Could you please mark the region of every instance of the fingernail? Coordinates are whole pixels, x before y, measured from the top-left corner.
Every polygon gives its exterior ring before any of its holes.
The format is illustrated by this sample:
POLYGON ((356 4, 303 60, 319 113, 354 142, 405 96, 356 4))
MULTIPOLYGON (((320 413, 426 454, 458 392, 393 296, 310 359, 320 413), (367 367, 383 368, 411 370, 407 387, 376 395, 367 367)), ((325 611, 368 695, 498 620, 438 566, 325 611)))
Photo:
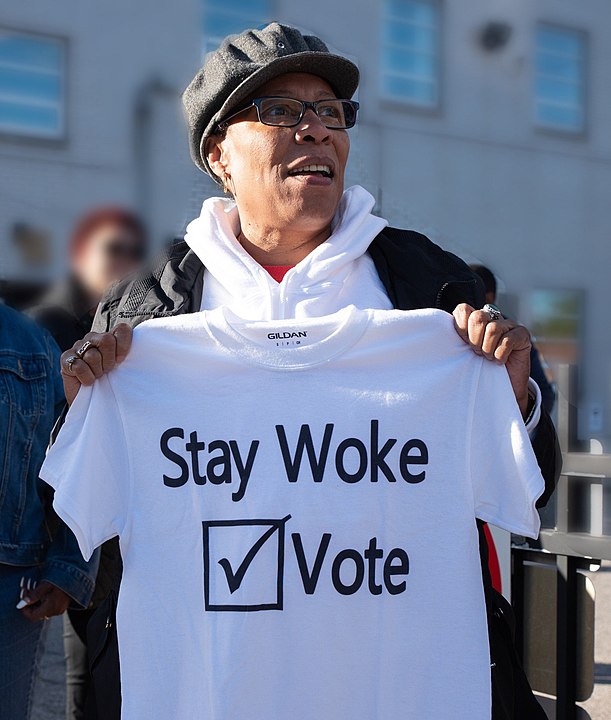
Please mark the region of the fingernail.
POLYGON ((28 579, 27 584, 27 589, 29 590, 31 587, 31 579, 28 579))
POLYGON ((21 580, 20 581, 20 587, 23 588, 25 583, 25 576, 22 576, 21 580))
POLYGON ((29 599, 25 598, 24 598, 16 605, 16 609, 20 610, 27 606, 29 603, 29 599))

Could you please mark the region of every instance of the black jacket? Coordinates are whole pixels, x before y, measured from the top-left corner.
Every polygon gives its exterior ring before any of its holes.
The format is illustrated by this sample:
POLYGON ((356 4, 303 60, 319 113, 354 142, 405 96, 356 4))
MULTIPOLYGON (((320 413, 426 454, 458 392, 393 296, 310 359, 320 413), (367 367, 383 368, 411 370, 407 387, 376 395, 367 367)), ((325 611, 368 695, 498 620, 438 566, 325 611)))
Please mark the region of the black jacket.
POLYGON ((85 292, 76 278, 70 276, 66 281, 54 287, 35 305, 27 310, 27 314, 51 333, 62 352, 70 348, 90 331, 94 316, 91 310, 91 302, 87 298, 85 292))
MULTIPOLYGON (((443 250, 420 233, 387 227, 372 242, 368 250, 387 293, 396 309, 438 308, 451 313, 458 304, 467 303, 477 308, 484 305, 484 290, 480 280, 461 259, 443 250)), ((106 332, 122 321, 134 326, 148 319, 200 311, 203 288, 204 265, 184 241, 178 241, 167 249, 154 268, 146 270, 115 285, 100 304, 93 326, 93 331, 106 332)), ((543 720, 545 716, 536 702, 513 649, 510 624, 506 619, 511 610, 493 589, 487 565, 487 548, 481 526, 479 522, 482 571, 488 614, 492 661, 496 671, 492 671, 493 703, 493 720, 543 720)), ((538 504, 544 505, 553 491, 560 472, 561 455, 553 425, 544 410, 533 445, 547 487, 538 504)))

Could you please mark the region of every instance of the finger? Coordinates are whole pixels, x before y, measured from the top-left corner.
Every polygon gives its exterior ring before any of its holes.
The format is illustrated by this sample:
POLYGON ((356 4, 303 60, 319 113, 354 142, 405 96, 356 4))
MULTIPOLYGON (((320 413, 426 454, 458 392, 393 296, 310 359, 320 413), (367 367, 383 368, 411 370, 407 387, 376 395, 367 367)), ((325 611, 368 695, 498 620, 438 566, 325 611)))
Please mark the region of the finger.
POLYGON ((106 373, 112 370, 116 365, 116 360, 117 346, 116 337, 113 333, 109 332, 98 335, 95 346, 100 354, 103 373, 106 373))
POLYGON ((75 356, 75 352, 73 348, 72 348, 63 352, 60 357, 60 361, 61 371, 66 374, 72 375, 72 363, 67 361, 75 356))
POLYGON ((68 607, 70 603, 70 598, 63 590, 52 584, 45 581, 45 593, 40 602, 30 607, 30 612, 26 613, 32 621, 44 619, 63 613, 68 607))
POLYGON ((17 609, 20 610, 25 607, 30 603, 29 596, 31 585, 31 579, 26 580, 26 576, 22 576, 20 581, 20 585, 19 600, 16 606, 17 609))
POLYGON ((23 597, 28 600, 29 605, 42 601, 47 595, 53 591, 53 585, 45 581, 44 581, 39 584, 32 583, 28 589, 27 586, 23 597))
MULTIPOLYGON (((116 364, 117 346, 117 338, 113 332, 100 333, 92 332, 87 334, 80 340, 74 343, 71 351, 67 351, 62 357, 64 361, 71 357, 76 356, 88 364, 95 378, 100 377, 114 368, 116 364)), ((75 373, 66 373, 70 375, 75 373)))
POLYGON ((112 332, 116 340, 116 362, 119 363, 123 361, 129 352, 131 347, 133 331, 132 327, 125 323, 121 323, 114 328, 112 332))
POLYGON ((530 350, 531 342, 530 333, 523 326, 517 326, 512 329, 502 337, 494 353, 494 359, 503 364, 507 363, 511 355, 515 351, 519 351, 530 350))
POLYGON ((83 385, 92 385, 95 381, 96 377, 87 363, 83 360, 78 358, 69 363, 66 361, 74 354, 70 352, 64 357, 62 354, 62 361, 61 372, 65 379, 64 381, 66 396, 68 397, 73 388, 66 380, 71 380, 83 385))
POLYGON ((97 346, 92 346, 87 349, 80 359, 85 363, 86 363, 93 374, 95 378, 100 378, 104 374, 104 370, 102 354, 97 346))
POLYGON ((474 312, 474 308, 466 303, 462 303, 457 306, 453 312, 455 329, 460 336, 465 342, 469 342, 468 329, 469 319, 470 315, 474 312))
POLYGON ((26 618, 32 622, 38 622, 46 618, 51 616, 51 604, 45 597, 41 602, 28 606, 21 611, 26 618))
POLYGON ((483 354, 490 360, 494 359, 496 350, 501 340, 516 324, 511 321, 502 320, 504 321, 491 320, 485 327, 484 335, 481 346, 483 354))
POLYGON ((87 344, 96 345, 99 334, 92 331, 85 335, 82 339, 78 340, 73 344, 72 349, 72 353, 77 353, 87 344))
POLYGON ((83 359, 80 352, 86 342, 91 342, 86 339, 92 334, 88 334, 85 338, 73 344, 72 348, 63 352, 60 357, 61 367, 61 371, 65 376, 74 377, 78 376, 77 368, 80 367, 80 372, 83 372, 83 367, 78 365, 78 361, 83 359))
MULTIPOLYGON (((88 365, 97 379, 104 373, 104 367, 102 347, 108 355, 114 355, 114 343, 110 354, 108 351, 109 343, 113 343, 113 338, 106 337, 109 333, 99 333, 91 332, 86 334, 82 340, 76 342, 73 346, 74 353, 88 365)), ((114 365, 114 357, 112 359, 114 365)))
POLYGON ((487 325, 491 322, 490 317, 487 313, 481 310, 475 310, 469 315, 468 324, 468 341, 474 351, 478 354, 483 354, 482 345, 485 335, 487 325))
POLYGON ((45 613, 41 614, 39 610, 41 606, 45 604, 47 600, 53 591, 53 587, 50 583, 42 582, 38 586, 28 590, 26 586, 24 598, 20 602, 17 607, 23 613, 25 617, 33 622, 40 620, 45 613), (22 603, 26 603, 25 607, 22 603))
POLYGON ((504 335, 501 339, 497 347, 494 352, 494 359, 501 364, 506 364, 513 350, 513 343, 511 339, 508 335, 504 335))

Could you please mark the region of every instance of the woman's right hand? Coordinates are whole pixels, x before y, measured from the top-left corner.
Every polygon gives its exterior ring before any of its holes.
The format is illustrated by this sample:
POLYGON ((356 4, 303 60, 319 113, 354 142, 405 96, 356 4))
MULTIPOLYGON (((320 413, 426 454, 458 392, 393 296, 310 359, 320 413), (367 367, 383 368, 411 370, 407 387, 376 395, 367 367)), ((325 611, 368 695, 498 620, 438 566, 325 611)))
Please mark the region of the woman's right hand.
POLYGON ((112 331, 103 333, 90 332, 81 340, 75 343, 72 348, 64 352, 61 356, 61 371, 65 393, 68 404, 72 403, 82 385, 91 385, 125 359, 131 346, 133 328, 123 323, 116 326, 112 331))

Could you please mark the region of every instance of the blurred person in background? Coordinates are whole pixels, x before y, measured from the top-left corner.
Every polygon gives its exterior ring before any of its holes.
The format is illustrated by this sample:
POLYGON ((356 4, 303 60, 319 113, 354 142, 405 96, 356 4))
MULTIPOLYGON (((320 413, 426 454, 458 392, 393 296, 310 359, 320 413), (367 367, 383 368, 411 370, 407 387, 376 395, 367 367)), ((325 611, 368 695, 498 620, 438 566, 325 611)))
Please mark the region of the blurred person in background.
MULTIPOLYGON (((29 313, 40 325, 50 332, 62 351, 72 346, 77 340, 90 331, 97 306, 106 290, 113 284, 136 270, 146 254, 147 236, 144 224, 137 215, 125 208, 114 206, 95 208, 87 213, 76 223, 69 245, 69 274, 65 280, 53 288, 29 313)), ((112 571, 117 565, 114 545, 110 544, 103 549, 95 592, 89 609, 69 609, 64 616, 64 641, 67 671, 67 701, 66 710, 68 720, 82 720, 85 716, 85 705, 89 687, 89 660, 87 648, 87 626, 96 606, 105 595, 113 581, 112 571)))
POLYGON ((110 285, 136 270, 146 254, 147 240, 144 224, 133 212, 121 207, 110 206, 93 209, 76 222, 68 247, 68 260, 69 270, 67 278, 55 286, 27 313, 51 333, 62 351, 70 347, 80 338, 90 330, 98 303, 110 285))
POLYGON ((98 552, 88 563, 83 559, 74 535, 53 511, 51 489, 38 477, 53 426, 65 403, 65 399, 59 369, 59 350, 50 335, 17 311, 0 304, 0 541, 0 717, 4 720, 26 720, 30 717, 33 691, 44 641, 46 622, 50 617, 64 613, 68 607, 87 607, 93 592, 98 560, 98 552))
MULTIPOLYGON (((372 215, 375 199, 360 186, 344 190, 344 175, 349 149, 348 129, 355 124, 358 105, 350 100, 358 84, 358 70, 349 60, 331 54, 321 40, 275 22, 262 30, 250 30, 224 41, 218 50, 210 54, 183 96, 189 126, 191 154, 196 165, 221 185, 232 198, 205 200, 200 216, 190 224, 185 240, 172 246, 158 264, 117 285, 103 298, 92 330, 61 357, 67 398, 72 401, 82 384, 90 385, 127 356, 131 340, 130 328, 153 317, 167 317, 225 306, 249 320, 319 317, 352 304, 360 308, 401 309, 438 308, 454 315, 456 332, 478 354, 505 364, 547 488, 537 505, 546 504, 559 474, 559 450, 551 419, 540 407, 538 388, 529 379, 530 336, 527 330, 497 313, 477 310, 484 305, 484 290, 477 276, 458 258, 442 250, 419 233, 386 227, 387 222, 372 215)), ((492 661, 492 717, 496 720, 538 720, 545 717, 533 694, 511 643, 510 607, 492 588, 486 562, 482 563, 492 661)), ((114 619, 115 588, 103 608, 99 647, 113 646, 114 657, 106 653, 103 689, 97 696, 106 703, 105 720, 119 716, 120 691, 114 619)), ((478 520, 481 547, 484 532, 478 520)))
MULTIPOLYGON (((555 403, 556 397, 555 389, 549 381, 544 370, 544 363, 538 349, 533 342, 531 347, 530 356, 530 376, 537 384, 541 392, 543 406, 548 413, 552 412, 555 403)), ((497 297, 497 282, 494 273, 486 266, 479 264, 474 264, 469 267, 480 277, 484 285, 485 291, 485 299, 486 303, 495 305, 497 297)))

